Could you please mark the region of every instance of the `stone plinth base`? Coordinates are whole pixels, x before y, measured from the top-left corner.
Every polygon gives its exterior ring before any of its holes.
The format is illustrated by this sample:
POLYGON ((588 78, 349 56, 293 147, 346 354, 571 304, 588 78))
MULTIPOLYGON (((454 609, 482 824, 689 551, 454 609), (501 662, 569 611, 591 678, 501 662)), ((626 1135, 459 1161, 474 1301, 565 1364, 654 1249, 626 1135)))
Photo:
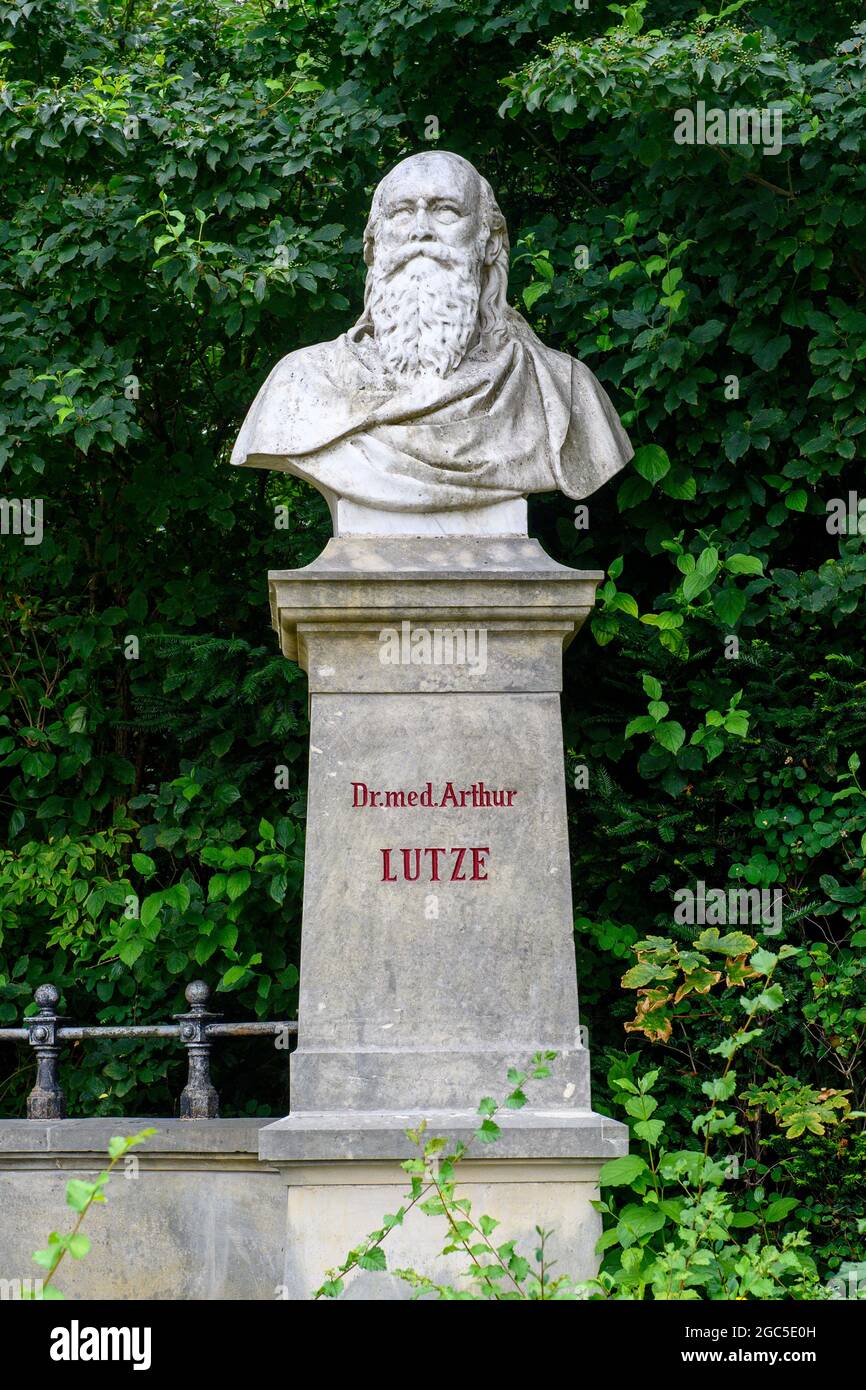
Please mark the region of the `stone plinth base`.
MULTIPOLYGON (((468 1142, 478 1128, 481 1097, 502 1097, 510 1067, 530 1073, 536 1054, 555 1053, 549 1076, 531 1081, 531 1109, 496 1115, 504 1133, 493 1146, 474 1141, 458 1172, 476 1212, 499 1219, 499 1244, 512 1237, 532 1257, 538 1225, 552 1230, 560 1272, 582 1279, 594 1273, 598 1219, 591 1205, 601 1164, 627 1151, 625 1128, 591 1112, 589 1056, 579 1022, 560 703, 562 652, 591 611, 601 572, 568 570, 523 535, 352 535, 335 538, 311 566, 270 574, 271 613, 284 655, 308 672, 310 697, 310 760, 297 1046, 290 1063, 292 1113, 261 1133, 260 1157, 280 1169, 289 1189, 285 1284, 289 1298, 307 1298, 388 1213, 400 1208, 410 1183, 399 1162, 419 1155, 404 1133, 426 1119, 428 1136, 468 1142)), ((461 1260, 440 1258, 448 1227, 415 1209, 388 1241, 389 1262, 446 1283, 458 1279, 461 1260)), ((382 1300, 406 1298, 408 1285, 361 1270, 350 1279, 349 1297, 382 1300)))
MULTIPOLYGON (((409 1179, 399 1163, 419 1153, 403 1132, 421 1121, 421 1112, 348 1114, 295 1114, 264 1128, 260 1134, 260 1156, 271 1166, 278 1167, 288 1187, 284 1291, 290 1300, 309 1299, 329 1269, 338 1268, 350 1250, 381 1225, 384 1215, 406 1205, 409 1179)), ((471 1200, 474 1219, 486 1213, 501 1223, 496 1230, 497 1245, 515 1238, 520 1252, 532 1260, 537 1244, 536 1226, 553 1232, 546 1257, 557 1262, 557 1272, 578 1280, 593 1277, 599 1264, 594 1249, 602 1228, 600 1218, 593 1208, 601 1165, 627 1151, 627 1131, 622 1124, 591 1112, 569 1114, 535 1111, 496 1116, 503 1136, 485 1152, 479 1142, 457 1168, 459 1196, 471 1200)), ((384 1242, 388 1268, 410 1268, 439 1282, 459 1286, 468 1257, 441 1253, 447 1237, 445 1217, 429 1217, 415 1207, 384 1242)), ((393 1275, 357 1270, 347 1280, 344 1298, 396 1302, 411 1297, 410 1286, 393 1275)), ((479 1123, 478 1115, 454 1111, 429 1114, 426 1134, 469 1142, 479 1123)))
POLYGON ((580 1040, 560 707, 561 653, 590 611, 601 572, 574 571, 556 563, 528 538, 393 537, 333 539, 313 565, 270 574, 271 608, 283 652, 307 670, 310 690, 310 761, 297 1049, 291 1059, 292 1111, 436 1111, 477 1105, 482 1096, 498 1094, 509 1066, 524 1066, 537 1051, 556 1051, 557 1067, 536 1093, 543 1109, 584 1112, 590 1109, 588 1054, 580 1040))
POLYGON ((332 516, 335 537, 355 536, 376 537, 399 535, 412 537, 454 535, 473 537, 482 536, 527 536, 527 504, 524 498, 478 507, 421 513, 394 512, 365 506, 325 492, 332 516))
MULTIPOLYGON (((598 1197, 598 1163, 590 1160, 463 1161, 459 1196, 471 1200, 473 1217, 488 1214, 500 1222, 495 1234, 497 1244, 516 1238, 518 1252, 533 1261, 538 1242, 536 1225, 553 1232, 547 1246, 547 1256, 559 1272, 578 1280, 591 1278, 598 1268, 594 1248, 601 1231, 601 1219, 590 1203, 598 1197)), ((397 1163, 345 1162, 292 1165, 286 1172, 289 1185, 285 1284, 289 1300, 303 1300, 322 1282, 324 1270, 338 1267, 354 1244, 368 1232, 381 1227, 383 1216, 404 1205, 409 1182, 397 1163)), ((389 1268, 410 1268, 441 1283, 465 1289, 468 1281, 461 1274, 469 1265, 468 1255, 441 1253, 449 1234, 445 1217, 429 1217, 416 1208, 409 1212, 402 1227, 396 1227, 383 1244, 389 1268)), ((343 1299, 373 1301, 409 1300, 412 1286, 392 1274, 357 1270, 347 1278, 343 1299)))

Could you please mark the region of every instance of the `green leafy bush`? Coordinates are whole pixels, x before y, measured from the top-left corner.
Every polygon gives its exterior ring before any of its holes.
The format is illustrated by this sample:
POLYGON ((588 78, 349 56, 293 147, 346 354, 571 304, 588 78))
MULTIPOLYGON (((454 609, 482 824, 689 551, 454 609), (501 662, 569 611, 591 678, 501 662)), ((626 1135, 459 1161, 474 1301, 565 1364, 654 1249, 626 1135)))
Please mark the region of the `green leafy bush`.
MULTIPOLYGON (((512 295, 547 341, 583 358, 609 387, 637 448, 626 475, 588 501, 588 529, 562 497, 532 499, 531 528, 559 560, 607 569, 593 622, 567 656, 565 706, 571 792, 578 967, 601 1108, 612 1109, 619 1090, 606 1079, 660 1070, 652 1094, 672 1152, 693 1142, 690 1119, 704 1110, 719 1020, 696 988, 666 1008, 667 1042, 631 1030, 619 979, 633 947, 659 935, 685 950, 694 937, 674 922, 674 893, 698 883, 782 892, 782 934, 758 945, 779 954, 786 1002, 739 1065, 733 1113, 741 1177, 724 1189, 746 1203, 772 1167, 774 1192, 799 1204, 780 1224, 782 1238, 807 1226, 822 1277, 860 1258, 851 1186, 862 1173, 863 1076, 866 810, 857 757, 864 744, 863 537, 837 520, 863 482, 866 244, 864 24, 856 1, 730 4, 715 19, 697 2, 658 0, 578 11, 569 0, 360 0, 356 5, 200 0, 3 0, 0 4, 0 459, 5 497, 45 499, 43 544, 4 535, 0 718, 2 1023, 17 1022, 37 983, 52 978, 77 1019, 151 1022, 183 1008, 183 985, 200 973, 219 985, 234 1015, 293 1016, 296 996, 305 776, 305 680, 277 654, 268 625, 265 571, 309 562, 330 531, 323 502, 291 477, 231 473, 226 455, 254 391, 282 352, 341 332, 361 303, 360 237, 372 187, 392 161, 435 140, 477 162, 499 192, 514 243, 512 295), (677 143, 677 112, 698 104, 781 111, 781 148, 677 143), (841 1203, 832 1222, 821 1219, 827 1191, 841 1203), (845 1093, 848 1118, 821 1096, 845 1093), (811 1185, 806 1154, 821 1153, 811 1185)), ((77 1049, 65 1080, 72 1110, 167 1111, 181 1088, 181 1061, 147 1045, 77 1049)), ((285 1077, 272 1058, 251 1102, 234 1045, 226 1050, 226 1109, 281 1109, 285 1077)), ((7 1050, 3 1107, 22 1114, 30 1058, 7 1050)))

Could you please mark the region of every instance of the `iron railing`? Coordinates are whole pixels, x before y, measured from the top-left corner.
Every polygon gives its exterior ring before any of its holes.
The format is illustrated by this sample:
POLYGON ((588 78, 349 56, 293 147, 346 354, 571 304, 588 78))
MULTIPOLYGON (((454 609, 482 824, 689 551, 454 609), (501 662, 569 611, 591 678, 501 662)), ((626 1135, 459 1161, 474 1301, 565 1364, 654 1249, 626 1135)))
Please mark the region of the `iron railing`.
POLYGON ((219 1037, 286 1036, 297 1034, 297 1021, 278 1021, 222 1022, 222 1015, 207 1010, 211 992, 205 981, 193 981, 184 990, 190 1012, 174 1015, 174 1023, 150 1025, 67 1026, 66 1017, 58 1014, 59 990, 52 984, 41 984, 33 995, 39 1011, 26 1019, 22 1028, 0 1028, 0 1041, 27 1041, 35 1052, 37 1064, 36 1082, 27 1099, 28 1119, 60 1119, 66 1117, 66 1099, 60 1083, 59 1066, 62 1044, 90 1039, 121 1040, 144 1038, 176 1038, 187 1048, 188 1078, 179 1100, 180 1119, 218 1118, 219 1098, 210 1076, 210 1056, 212 1040, 219 1037))

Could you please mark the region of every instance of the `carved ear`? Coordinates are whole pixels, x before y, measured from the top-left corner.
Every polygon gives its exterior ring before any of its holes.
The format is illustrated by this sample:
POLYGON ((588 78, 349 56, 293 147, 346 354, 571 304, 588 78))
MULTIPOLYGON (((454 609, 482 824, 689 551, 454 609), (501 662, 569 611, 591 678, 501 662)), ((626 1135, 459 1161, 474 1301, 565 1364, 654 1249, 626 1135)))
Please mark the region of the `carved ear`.
POLYGON ((489 233, 486 245, 483 260, 484 265, 491 265, 496 261, 501 253, 503 245, 503 236, 501 230, 495 230, 489 233))

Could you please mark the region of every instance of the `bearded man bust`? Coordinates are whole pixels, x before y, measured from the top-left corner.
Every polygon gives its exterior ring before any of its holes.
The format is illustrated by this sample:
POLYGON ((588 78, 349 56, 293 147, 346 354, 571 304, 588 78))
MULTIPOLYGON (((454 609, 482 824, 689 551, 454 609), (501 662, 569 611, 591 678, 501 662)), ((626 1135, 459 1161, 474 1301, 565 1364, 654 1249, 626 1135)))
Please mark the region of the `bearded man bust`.
POLYGON ((506 224, 489 184, 470 163, 454 153, 436 151, 412 156, 396 166, 376 188, 364 237, 367 272, 364 312, 354 327, 334 340, 294 351, 277 363, 249 410, 232 455, 232 464, 289 471, 317 486, 329 502, 336 534, 526 534, 526 495, 558 489, 574 500, 587 497, 625 465, 634 453, 607 394, 585 364, 545 345, 507 301, 509 246, 506 224))

